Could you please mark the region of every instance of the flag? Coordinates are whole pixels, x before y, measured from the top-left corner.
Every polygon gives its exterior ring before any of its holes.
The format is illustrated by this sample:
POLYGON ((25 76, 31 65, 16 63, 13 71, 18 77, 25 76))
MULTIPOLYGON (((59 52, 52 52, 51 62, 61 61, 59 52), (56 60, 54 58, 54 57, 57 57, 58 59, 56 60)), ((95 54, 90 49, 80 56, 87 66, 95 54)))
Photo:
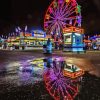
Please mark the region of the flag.
POLYGON ((27 24, 25 27, 25 31, 27 31, 27 24))
POLYGON ((21 31, 21 29, 18 25, 18 30, 21 31))
POLYGON ((16 33, 18 33, 19 32, 17 28, 15 28, 16 33))

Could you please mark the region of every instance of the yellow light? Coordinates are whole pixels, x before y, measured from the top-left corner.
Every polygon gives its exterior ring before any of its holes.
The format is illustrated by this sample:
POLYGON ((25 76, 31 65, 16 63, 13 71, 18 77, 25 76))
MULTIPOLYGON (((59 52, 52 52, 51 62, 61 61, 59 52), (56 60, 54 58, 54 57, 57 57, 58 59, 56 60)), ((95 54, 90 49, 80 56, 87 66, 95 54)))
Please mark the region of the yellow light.
POLYGON ((48 13, 46 16, 46 19, 50 19, 50 15, 48 13))
POLYGON ((71 0, 65 0, 66 4, 67 3, 71 0))

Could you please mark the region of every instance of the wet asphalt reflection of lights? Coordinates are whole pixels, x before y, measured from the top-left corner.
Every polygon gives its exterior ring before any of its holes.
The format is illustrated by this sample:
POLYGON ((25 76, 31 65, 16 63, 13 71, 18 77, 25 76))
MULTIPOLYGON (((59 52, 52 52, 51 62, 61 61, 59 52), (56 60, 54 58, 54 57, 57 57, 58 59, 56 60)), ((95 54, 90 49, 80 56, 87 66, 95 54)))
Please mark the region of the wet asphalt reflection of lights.
POLYGON ((32 84, 37 84, 35 83, 43 81, 45 82, 45 86, 46 88, 49 92, 52 97, 56 99, 62 99, 62 98, 66 97, 70 99, 76 98, 74 97, 76 96, 78 92, 77 85, 77 81, 79 81, 78 77, 76 80, 76 82, 71 81, 71 78, 63 75, 62 68, 63 70, 65 59, 66 61, 66 58, 60 57, 51 57, 49 58, 39 58, 31 60, 23 61, 25 60, 18 62, 12 62, 5 67, 7 67, 7 71, 5 77, 4 75, 3 81, 5 81, 16 86, 22 86, 32 84), (60 96, 62 97, 60 98, 59 96, 60 96), (60 94, 58 95, 56 94, 60 94))

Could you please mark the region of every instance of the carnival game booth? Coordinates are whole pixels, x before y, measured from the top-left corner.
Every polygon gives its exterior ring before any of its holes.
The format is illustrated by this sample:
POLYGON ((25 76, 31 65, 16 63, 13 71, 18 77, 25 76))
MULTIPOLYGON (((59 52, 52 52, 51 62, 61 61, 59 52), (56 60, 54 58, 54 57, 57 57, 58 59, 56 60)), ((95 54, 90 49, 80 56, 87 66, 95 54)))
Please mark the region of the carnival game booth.
POLYGON ((65 28, 63 29, 63 33, 64 41, 63 39, 64 45, 63 51, 67 51, 78 52, 84 52, 84 48, 83 50, 84 46, 83 37, 84 33, 83 35, 84 31, 82 28, 72 27, 68 27, 70 28, 65 28))
MULTIPOLYGON (((27 33, 21 32, 19 36, 16 36, 8 37, 7 43, 8 41, 8 47, 17 47, 14 49, 18 48, 19 49, 23 47, 27 49, 33 49, 31 48, 36 47, 40 48, 41 47, 42 49, 43 46, 47 41, 49 37, 47 36, 45 32, 36 30, 30 33, 27 33)), ((50 40, 53 41, 53 39, 50 40)))

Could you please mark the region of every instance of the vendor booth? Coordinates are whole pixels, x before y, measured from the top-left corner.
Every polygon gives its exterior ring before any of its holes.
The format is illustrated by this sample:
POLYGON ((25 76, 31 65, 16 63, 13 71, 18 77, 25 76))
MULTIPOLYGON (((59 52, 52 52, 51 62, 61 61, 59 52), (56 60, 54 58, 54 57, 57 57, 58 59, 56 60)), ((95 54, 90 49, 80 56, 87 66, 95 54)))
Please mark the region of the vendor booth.
POLYGON ((83 35, 84 30, 82 28, 70 27, 69 28, 65 28, 63 29, 63 33, 64 41, 63 39, 64 45, 63 51, 67 51, 78 52, 83 52, 84 51, 83 48, 84 48, 83 35))

